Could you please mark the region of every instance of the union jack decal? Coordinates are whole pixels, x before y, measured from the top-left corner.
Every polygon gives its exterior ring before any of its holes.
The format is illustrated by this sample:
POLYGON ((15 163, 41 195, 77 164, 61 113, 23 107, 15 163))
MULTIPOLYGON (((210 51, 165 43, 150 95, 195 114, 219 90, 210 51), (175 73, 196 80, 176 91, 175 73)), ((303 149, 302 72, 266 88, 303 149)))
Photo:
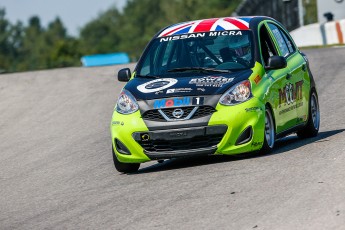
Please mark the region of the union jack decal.
POLYGON ((187 22, 182 23, 171 26, 160 33, 158 37, 162 37, 176 35, 193 33, 204 32, 216 31, 233 30, 249 30, 249 22, 251 18, 242 18, 227 17, 223 18, 216 18, 200 20, 187 22))

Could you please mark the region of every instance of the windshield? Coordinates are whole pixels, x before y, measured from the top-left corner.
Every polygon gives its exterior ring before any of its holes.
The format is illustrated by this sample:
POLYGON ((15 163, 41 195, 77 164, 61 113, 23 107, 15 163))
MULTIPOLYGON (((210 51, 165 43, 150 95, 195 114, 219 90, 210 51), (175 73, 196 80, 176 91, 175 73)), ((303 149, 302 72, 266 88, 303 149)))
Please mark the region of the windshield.
POLYGON ((163 37, 159 37, 152 41, 148 49, 144 54, 139 63, 137 69, 137 74, 142 77, 154 76, 159 77, 163 75, 176 74, 176 72, 186 73, 195 72, 228 72, 252 68, 254 63, 253 56, 252 33, 248 30, 238 30, 234 31, 218 31, 201 33, 187 34, 163 37))

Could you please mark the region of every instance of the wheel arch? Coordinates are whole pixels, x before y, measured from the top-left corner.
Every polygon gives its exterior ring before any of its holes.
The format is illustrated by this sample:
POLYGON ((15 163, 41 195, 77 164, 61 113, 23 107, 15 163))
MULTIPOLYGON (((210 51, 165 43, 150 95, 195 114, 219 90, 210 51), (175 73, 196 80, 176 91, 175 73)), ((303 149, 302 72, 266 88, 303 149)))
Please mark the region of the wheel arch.
POLYGON ((267 106, 270 110, 272 114, 272 119, 273 119, 275 136, 276 136, 277 132, 276 121, 275 121, 276 119, 275 114, 273 108, 273 106, 268 102, 266 102, 265 107, 266 108, 267 106))

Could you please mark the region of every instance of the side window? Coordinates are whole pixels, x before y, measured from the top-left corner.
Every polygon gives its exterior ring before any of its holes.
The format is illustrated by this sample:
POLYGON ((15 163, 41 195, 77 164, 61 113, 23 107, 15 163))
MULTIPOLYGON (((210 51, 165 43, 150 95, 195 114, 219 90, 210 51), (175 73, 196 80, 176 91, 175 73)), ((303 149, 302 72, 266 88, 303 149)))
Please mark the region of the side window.
POLYGON ((296 48, 291 40, 286 34, 283 30, 280 30, 281 33, 284 38, 285 41, 288 47, 290 53, 293 53, 296 49, 296 48))
POLYGON ((262 64, 267 65, 268 59, 270 57, 278 54, 273 44, 269 34, 265 25, 262 25, 260 29, 259 35, 260 37, 260 47, 263 60, 264 63, 262 64))
MULTIPOLYGON (((273 34, 273 35, 277 41, 279 48, 281 52, 282 56, 286 57, 287 56, 291 53, 287 44, 286 41, 281 33, 279 28, 275 25, 270 23, 268 23, 269 27, 271 30, 273 34)), ((291 44, 290 45, 291 47, 291 44)))

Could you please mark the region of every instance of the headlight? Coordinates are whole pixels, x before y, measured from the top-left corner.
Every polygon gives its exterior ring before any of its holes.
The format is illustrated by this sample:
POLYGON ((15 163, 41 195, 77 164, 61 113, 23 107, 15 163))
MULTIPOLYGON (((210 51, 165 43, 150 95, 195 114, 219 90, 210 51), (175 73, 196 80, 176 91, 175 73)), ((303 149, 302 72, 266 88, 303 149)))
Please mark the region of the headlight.
POLYGON ((137 111, 139 107, 137 102, 133 95, 128 91, 124 89, 123 89, 118 99, 116 107, 116 111, 122 114, 129 114, 133 113, 137 111))
POLYGON ((229 89, 226 93, 225 92, 221 98, 220 97, 219 103, 223 105, 233 105, 241 103, 246 101, 252 97, 250 85, 250 81, 249 80, 245 80, 245 81, 240 82, 235 85, 229 89))

